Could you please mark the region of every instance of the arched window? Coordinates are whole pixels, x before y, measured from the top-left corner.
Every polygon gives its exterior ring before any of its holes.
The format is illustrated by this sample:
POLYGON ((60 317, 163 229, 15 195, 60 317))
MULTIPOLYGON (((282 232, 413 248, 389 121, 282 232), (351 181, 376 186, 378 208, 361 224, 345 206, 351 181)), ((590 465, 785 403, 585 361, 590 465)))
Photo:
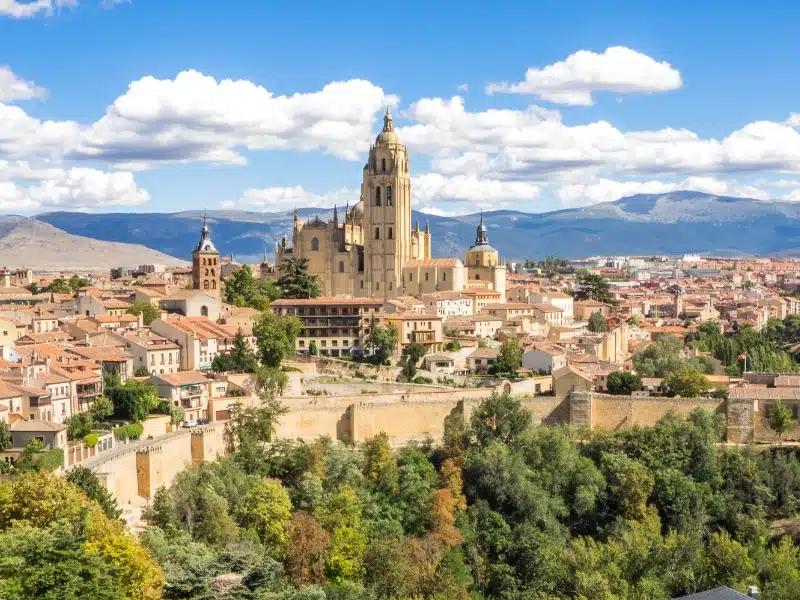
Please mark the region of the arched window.
POLYGON ((475 278, 476 280, 480 280, 480 274, 476 274, 475 278))
POLYGON ((412 282, 413 282, 413 273, 409 273, 409 281, 412 282))
POLYGON ((406 159, 405 164, 405 169, 404 169, 407 174, 408 171, 408 163, 406 159))
POLYGON ((392 203, 392 188, 391 186, 387 186, 386 191, 386 205, 391 207, 392 203))
POLYGON ((375 230, 375 239, 378 240, 380 239, 380 231, 379 227, 376 227, 375 230))
POLYGON ((425 281, 427 282, 429 279, 429 273, 426 272, 425 275, 425 281))
POLYGON ((205 270, 205 275, 206 277, 209 276, 209 270, 207 267, 205 270))
POLYGON ((380 288, 380 283, 378 282, 376 282, 376 285, 375 288, 377 292, 380 288))
POLYGON ((344 272, 344 263, 345 262, 341 261, 339 263, 339 272, 342 273, 344 272))
POLYGON ((381 160, 382 169, 381 167, 382 172, 385 172, 386 170, 386 160, 387 159, 383 158, 381 160))
POLYGON ((200 313, 201 311, 201 316, 206 317, 208 317, 209 312, 207 306, 203 305, 201 308, 200 313))
POLYGON ((208 280, 204 280, 204 289, 207 290, 209 289, 209 282, 208 280))
POLYGON ((377 186, 376 188, 375 201, 375 205, 380 207, 381 203, 381 190, 380 186, 377 186))
POLYGON ((206 260, 205 258, 201 258, 201 265, 204 266, 206 265, 206 260))
POLYGON ((442 275, 442 280, 445 281, 446 281, 446 272, 443 272, 442 275))
POLYGON ((475 263, 476 266, 479 266, 480 263, 479 259, 480 258, 476 256, 475 263))
POLYGON ((211 270, 211 276, 214 277, 215 277, 215 270, 213 267, 211 270))
POLYGON ((393 286, 392 282, 389 282, 388 285, 388 290, 392 292, 393 286))
POLYGON ((319 239, 315 237, 314 236, 311 243, 311 247, 312 251, 319 251, 319 239))
POLYGON ((216 280, 212 280, 211 285, 212 290, 216 290, 217 286, 216 280))
POLYGON ((388 229, 388 235, 387 237, 389 240, 393 239, 393 229, 394 228, 390 227, 388 229))

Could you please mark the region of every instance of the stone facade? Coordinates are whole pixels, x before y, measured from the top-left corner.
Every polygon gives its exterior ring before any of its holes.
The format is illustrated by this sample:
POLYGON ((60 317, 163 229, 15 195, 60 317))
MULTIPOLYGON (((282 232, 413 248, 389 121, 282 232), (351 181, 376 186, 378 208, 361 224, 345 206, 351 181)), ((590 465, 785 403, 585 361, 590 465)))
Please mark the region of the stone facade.
POLYGON ((193 289, 201 290, 218 297, 221 289, 220 254, 211 240, 207 220, 204 216, 200 239, 192 254, 192 267, 193 289))

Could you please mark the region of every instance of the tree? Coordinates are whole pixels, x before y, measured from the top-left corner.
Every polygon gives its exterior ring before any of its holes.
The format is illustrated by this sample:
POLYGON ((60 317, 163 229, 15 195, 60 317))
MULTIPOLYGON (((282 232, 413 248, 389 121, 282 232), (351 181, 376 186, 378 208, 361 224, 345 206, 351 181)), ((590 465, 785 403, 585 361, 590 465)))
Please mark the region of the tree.
POLYGON ((287 298, 317 298, 320 294, 320 287, 316 276, 307 274, 309 261, 305 258, 291 258, 283 261, 279 268, 280 275, 277 281, 277 285, 281 292, 282 297, 287 298))
POLYGON ((411 381, 416 374, 418 361, 425 355, 426 349, 424 345, 414 342, 412 342, 406 346, 403 350, 404 363, 402 372, 407 381, 411 381))
POLYGON ((125 311, 129 314, 138 316, 142 314, 142 320, 145 325, 150 325, 159 315, 159 313, 155 306, 149 301, 136 301, 125 311))
POLYGON ((663 383, 667 396, 678 396, 686 398, 694 398, 706 393, 713 387, 710 382, 703 374, 696 370, 685 368, 681 370, 668 373, 664 379, 663 383))
POLYGON ((362 514, 363 506, 361 501, 353 488, 346 486, 331 496, 316 513, 317 522, 330 534, 330 551, 325 564, 325 572, 329 582, 338 583, 345 581, 360 581, 364 573, 363 559, 367 544, 367 538, 362 528, 362 514))
POLYGON ((378 364, 385 364, 395 352, 398 342, 398 333, 393 324, 384 327, 377 325, 377 319, 373 318, 365 342, 365 347, 372 355, 378 364))
POLYGON ((302 327, 301 321, 296 316, 279 316, 267 310, 258 318, 253 327, 253 334, 256 339, 258 357, 264 366, 278 368, 283 359, 294 354, 296 338, 302 327))
POLYGON ((612 501, 611 505, 614 510, 618 510, 621 517, 625 519, 638 520, 644 519, 646 515, 647 502, 653 490, 654 480, 648 469, 640 462, 621 453, 604 454, 601 463, 604 476, 608 482, 612 501))
POLYGON ((212 362, 212 369, 219 372, 239 372, 252 373, 258 366, 258 361, 253 351, 250 347, 240 326, 234 338, 233 348, 228 353, 217 354, 212 362))
POLYGON ((775 404, 770 407, 767 420, 769 428, 777 434, 780 440, 784 433, 796 423, 790 410, 779 399, 775 404))
POLYGON ((158 405, 159 398, 155 387, 151 383, 129 379, 123 385, 106 389, 107 394, 113 402, 115 414, 122 418, 138 422, 144 420, 158 405))
POLYGON ((289 538, 289 525, 292 507, 288 494, 279 480, 267 478, 250 490, 244 498, 241 513, 242 524, 256 532, 268 554, 274 558, 283 558, 289 538))
POLYGON ((313 356, 317 356, 318 354, 318 349, 315 341, 312 340, 309 345, 308 351, 309 355, 313 356))
POLYGON ((629 395, 634 391, 642 389, 642 380, 640 376, 632 372, 620 371, 609 373, 607 380, 607 386, 609 394, 620 395, 629 395))
POLYGON ((611 296, 609 283, 605 278, 599 275, 586 272, 579 274, 576 278, 576 290, 574 294, 574 298, 579 301, 592 300, 608 304, 616 304, 612 296, 611 296))
POLYGON ((280 297, 281 292, 273 280, 262 280, 254 278, 250 265, 243 265, 224 280, 224 297, 225 301, 236 306, 248 306, 262 311, 267 309, 270 302, 280 297))
POLYGON ((597 312, 593 312, 590 316, 587 327, 590 332, 597 333, 602 333, 608 331, 608 325, 606 320, 601 313, 597 312))
POLYGON ((287 547, 286 566, 286 574, 295 585, 322 585, 326 583, 325 572, 325 564, 328 558, 330 550, 330 535, 317 522, 312 515, 299 509, 292 517, 290 525, 290 539, 287 547))
POLYGON ((68 439, 72 440, 81 439, 91 432, 94 426, 94 422, 90 412, 81 412, 73 415, 65 420, 65 424, 67 425, 67 433, 68 439))
POLYGON ((56 449, 46 450, 41 440, 37 438, 32 440, 25 445, 19 457, 14 464, 16 470, 23 472, 55 471, 64 465, 64 452, 60 449, 56 449))
POLYGON ((123 274, 123 269, 121 268, 112 268, 110 271, 110 278, 113 280, 117 280, 122 278, 123 274))
POLYGON ((495 441, 510 445, 514 443, 531 424, 531 413, 523 408, 519 400, 507 394, 500 395, 495 392, 474 409, 471 419, 471 428, 479 444, 484 447, 495 441))
POLYGON ((240 454, 255 451, 263 451, 267 443, 271 441, 279 418, 285 414, 288 410, 276 396, 282 394, 288 378, 286 374, 279 369, 267 367, 259 367, 248 380, 247 386, 259 397, 259 402, 255 404, 245 404, 237 401, 230 409, 230 419, 227 426, 227 437, 229 450, 233 451, 238 448, 240 454))
POLYGON ((100 396, 94 400, 89 412, 95 425, 103 422, 114 413, 114 406, 112 401, 106 396, 100 396))
POLYGON ((6 421, 0 421, 0 451, 8 450, 11 446, 11 439, 10 430, 8 425, 6 421))
POLYGON ((105 488, 100 483, 94 472, 81 466, 77 466, 68 471, 67 476, 67 480, 85 493, 88 498, 98 504, 108 518, 113 519, 119 519, 122 514, 112 494, 105 488))
POLYGON ((520 340, 514 336, 508 336, 501 344, 498 356, 496 362, 497 372, 504 373, 515 374, 517 370, 522 366, 522 349, 520 340))
POLYGON ((365 461, 364 473, 367 478, 374 483, 387 485, 392 488, 397 478, 397 464, 394 458, 392 450, 389 444, 389 437, 384 431, 368 440, 363 444, 365 461))
POLYGON ((638 314, 632 314, 627 320, 627 324, 630 326, 639 327, 641 326, 641 316, 638 314))
POLYGON ((133 374, 134 377, 147 377, 150 375, 150 371, 147 366, 142 365, 137 367, 136 367, 133 374))

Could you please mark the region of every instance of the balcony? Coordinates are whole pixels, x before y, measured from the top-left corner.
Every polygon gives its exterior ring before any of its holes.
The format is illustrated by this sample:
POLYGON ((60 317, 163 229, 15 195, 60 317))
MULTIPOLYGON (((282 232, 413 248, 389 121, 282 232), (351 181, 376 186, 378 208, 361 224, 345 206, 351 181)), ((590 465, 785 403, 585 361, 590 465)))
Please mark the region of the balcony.
POLYGON ((101 395, 101 390, 99 385, 91 385, 89 386, 77 386, 76 394, 78 398, 88 398, 95 397, 101 395))
POLYGON ((201 403, 201 399, 198 395, 194 397, 181 398, 181 406, 186 409, 200 408, 201 403))
POLYGON ((188 398, 198 397, 202 395, 202 390, 201 386, 191 386, 187 387, 180 388, 179 396, 181 399, 188 398))
POLYGON ((32 407, 46 407, 52 405, 51 396, 47 395, 38 397, 33 396, 29 398, 29 405, 32 407))
POLYGON ((411 341, 415 343, 426 344, 431 344, 436 343, 436 332, 431 330, 417 330, 411 332, 411 341))

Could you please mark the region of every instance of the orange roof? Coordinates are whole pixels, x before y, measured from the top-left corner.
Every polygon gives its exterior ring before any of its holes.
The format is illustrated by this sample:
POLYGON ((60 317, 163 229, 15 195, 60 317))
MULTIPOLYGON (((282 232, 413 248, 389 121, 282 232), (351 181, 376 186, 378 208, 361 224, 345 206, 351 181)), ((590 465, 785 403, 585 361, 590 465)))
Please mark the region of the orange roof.
POLYGON ((373 305, 380 306, 384 301, 371 298, 357 298, 335 297, 317 297, 319 298, 282 299, 278 299, 272 302, 270 306, 310 306, 333 305, 373 305))

